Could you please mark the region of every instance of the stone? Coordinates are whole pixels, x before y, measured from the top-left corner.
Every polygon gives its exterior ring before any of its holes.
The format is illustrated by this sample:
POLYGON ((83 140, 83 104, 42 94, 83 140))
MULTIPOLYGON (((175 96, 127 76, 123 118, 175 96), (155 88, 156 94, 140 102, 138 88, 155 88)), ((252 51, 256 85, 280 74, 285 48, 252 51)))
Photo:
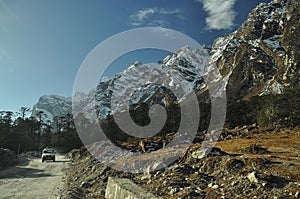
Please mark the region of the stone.
POLYGON ((295 198, 299 198, 299 194, 300 192, 298 190, 295 194, 295 198))
POLYGON ((216 184, 211 187, 214 189, 218 189, 219 187, 220 186, 216 184))
POLYGON ((106 189, 105 196, 106 199, 126 198, 135 199, 161 199, 146 191, 134 183, 130 180, 125 178, 109 177, 106 189))
POLYGON ((192 157, 196 159, 201 159, 205 157, 220 156, 227 155, 227 153, 218 148, 214 147, 209 151, 208 149, 202 149, 202 148, 199 150, 195 151, 192 153, 192 157))
POLYGON ((151 174, 145 174, 147 175, 143 175, 141 178, 141 180, 150 180, 151 178, 151 174))
POLYGON ((177 187, 174 187, 173 189, 172 187, 169 193, 171 195, 172 195, 178 192, 179 191, 177 187))
POLYGON ((254 171, 252 172, 251 173, 247 175, 247 177, 250 181, 250 182, 254 183, 258 183, 258 180, 256 176, 256 172, 254 171))
POLYGON ((92 185, 91 184, 86 182, 82 182, 80 186, 80 187, 84 188, 88 188, 92 185))

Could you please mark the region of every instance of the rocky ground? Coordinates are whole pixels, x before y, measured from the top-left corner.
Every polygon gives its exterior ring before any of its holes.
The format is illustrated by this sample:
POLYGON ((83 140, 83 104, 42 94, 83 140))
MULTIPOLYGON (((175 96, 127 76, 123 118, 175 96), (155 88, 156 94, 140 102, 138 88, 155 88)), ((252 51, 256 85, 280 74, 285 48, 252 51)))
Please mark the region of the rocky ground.
MULTIPOLYGON (((224 129, 219 140, 209 155, 204 158, 199 157, 199 151, 201 146, 201 142, 192 144, 186 152, 182 154, 181 158, 169 167, 157 171, 138 174, 125 173, 111 168, 101 163, 89 154, 86 149, 75 150, 70 153, 72 157, 72 166, 66 177, 65 190, 61 198, 104 198, 108 176, 117 176, 123 178, 128 178, 146 190, 158 196, 165 198, 281 198, 300 198, 300 129, 268 130, 252 126, 245 126, 232 129, 224 129)), ((123 145, 134 150, 140 150, 133 140, 132 142, 123 145)), ((143 158, 152 157, 155 152, 141 152, 143 158)), ((159 146, 160 141, 156 138, 150 146, 159 146)), ((171 151, 165 151, 167 155, 171 151)))

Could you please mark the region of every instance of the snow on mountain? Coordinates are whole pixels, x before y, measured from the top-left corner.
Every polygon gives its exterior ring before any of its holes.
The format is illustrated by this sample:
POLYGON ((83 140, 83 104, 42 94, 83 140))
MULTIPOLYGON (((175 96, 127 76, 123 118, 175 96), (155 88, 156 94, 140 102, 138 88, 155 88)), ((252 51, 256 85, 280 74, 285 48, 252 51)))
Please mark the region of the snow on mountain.
POLYGON ((41 97, 40 97, 38 101, 33 107, 32 112, 32 116, 39 118, 38 114, 41 110, 43 112, 42 117, 45 123, 48 119, 52 122, 54 117, 57 116, 65 115, 66 114, 71 113, 71 109, 72 99, 71 97, 66 97, 55 95, 45 95, 41 97))
POLYGON ((122 112, 130 107, 141 103, 145 103, 149 105, 158 104, 164 105, 179 100, 203 83, 201 78, 208 55, 207 51, 203 49, 190 49, 187 45, 171 55, 168 55, 162 62, 155 65, 144 65, 138 61, 131 64, 128 68, 111 78, 102 79, 99 83, 95 91, 84 97, 80 97, 85 104, 85 106, 81 106, 80 103, 76 103, 77 112, 83 112, 87 118, 92 118, 93 116, 89 114, 91 109, 96 108, 98 116, 102 119, 116 112, 122 112))

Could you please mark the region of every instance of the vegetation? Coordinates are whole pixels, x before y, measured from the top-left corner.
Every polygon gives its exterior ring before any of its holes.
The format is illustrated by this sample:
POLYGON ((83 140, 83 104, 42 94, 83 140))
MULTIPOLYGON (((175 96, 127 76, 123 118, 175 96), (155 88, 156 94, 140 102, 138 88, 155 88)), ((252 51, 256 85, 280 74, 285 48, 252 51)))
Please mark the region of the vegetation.
POLYGON ((299 126, 300 122, 300 91, 299 87, 294 89, 289 89, 285 90, 282 94, 278 95, 271 95, 273 94, 258 97, 258 96, 252 98, 248 100, 242 100, 238 102, 232 103, 234 102, 228 102, 228 108, 226 126, 232 127, 255 123, 263 127, 269 128, 284 127, 295 127, 299 126))
POLYGON ((37 115, 37 117, 26 117, 30 110, 26 107, 22 107, 18 113, 14 113, 10 111, 0 111, 0 148, 7 148, 18 153, 28 151, 37 150, 38 151, 47 146, 55 147, 61 151, 68 151, 74 148, 82 147, 82 144, 77 134, 73 124, 72 116, 69 114, 65 116, 56 117, 54 122, 49 121, 51 120, 46 120, 45 114, 41 110, 37 115))

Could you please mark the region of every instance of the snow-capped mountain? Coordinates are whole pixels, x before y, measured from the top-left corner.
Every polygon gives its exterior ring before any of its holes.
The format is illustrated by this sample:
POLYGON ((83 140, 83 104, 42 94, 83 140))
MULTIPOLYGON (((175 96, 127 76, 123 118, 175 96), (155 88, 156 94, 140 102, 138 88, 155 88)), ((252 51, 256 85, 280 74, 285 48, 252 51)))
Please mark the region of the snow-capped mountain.
POLYGON ((72 112, 71 111, 72 97, 66 97, 55 95, 45 95, 41 97, 40 97, 37 103, 33 106, 32 111, 32 116, 39 118, 38 114, 41 110, 43 112, 42 117, 45 123, 48 119, 52 122, 54 117, 56 116, 60 116, 65 115, 72 112))
POLYGON ((203 83, 202 76, 203 70, 208 57, 207 51, 203 49, 197 49, 193 50, 186 46, 185 46, 172 55, 169 55, 156 65, 144 65, 138 61, 131 64, 128 68, 114 76, 113 78, 105 78, 101 80, 95 91, 86 96, 82 96, 78 94, 72 99, 76 99, 73 109, 81 111, 77 111, 85 113, 87 118, 92 118, 89 114, 91 109, 96 108, 99 118, 104 119, 108 116, 117 112, 121 112, 125 110, 129 103, 130 107, 137 106, 142 103, 150 105, 159 104, 166 106, 170 103, 176 103, 203 83), (85 106, 80 105, 85 101, 85 106), (96 101, 93 100, 95 94, 96 101), (115 107, 110 107, 112 103, 115 107), (175 95, 172 91, 176 91, 175 95), (78 99, 82 98, 82 100, 78 101, 78 99))
MULTIPOLYGON (((299 15, 300 4, 298 0, 275 0, 270 3, 261 3, 250 13, 248 19, 233 33, 217 39, 207 53, 204 49, 191 49, 187 47, 183 47, 173 54, 168 56, 156 65, 143 65, 138 61, 131 64, 128 68, 111 78, 103 78, 95 89, 88 94, 76 93, 73 97, 73 110, 76 114, 83 112, 86 118, 92 119, 91 110, 96 109, 98 118, 104 119, 116 112, 123 112, 126 105, 135 110, 140 104, 160 104, 166 106, 170 103, 177 103, 195 89, 198 96, 205 90, 213 88, 221 91, 226 90, 227 99, 232 102, 272 93, 279 94, 285 89, 299 87, 300 79, 299 61, 300 45, 299 41, 300 31, 299 15), (171 91, 179 86, 183 88, 183 93, 178 95, 171 91), (111 106, 112 100, 116 100, 115 107, 111 106), (177 82, 182 79, 186 81, 177 82)), ((48 97, 40 99, 35 109, 43 109, 54 115, 60 114, 71 109, 70 98, 48 97)))

